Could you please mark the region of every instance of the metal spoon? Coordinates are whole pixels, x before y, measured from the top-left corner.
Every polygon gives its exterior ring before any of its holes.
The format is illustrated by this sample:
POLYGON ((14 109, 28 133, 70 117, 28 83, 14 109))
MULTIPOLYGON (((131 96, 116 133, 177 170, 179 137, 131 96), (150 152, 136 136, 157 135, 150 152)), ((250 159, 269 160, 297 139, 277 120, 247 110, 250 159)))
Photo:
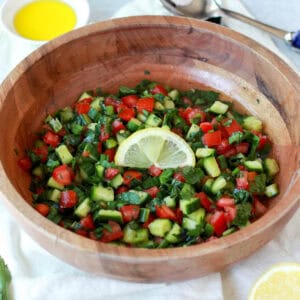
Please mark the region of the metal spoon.
POLYGON ((294 49, 299 51, 300 47, 300 30, 293 32, 289 32, 264 23, 248 17, 244 15, 234 11, 228 9, 223 7, 220 0, 213 0, 213 4, 204 0, 192 0, 189 4, 185 5, 178 5, 171 0, 160 0, 165 7, 169 10, 176 14, 183 16, 199 18, 203 18, 209 16, 216 13, 216 9, 218 9, 227 15, 265 31, 277 37, 286 41, 294 49), (212 9, 213 5, 214 4, 216 5, 215 10, 212 9))

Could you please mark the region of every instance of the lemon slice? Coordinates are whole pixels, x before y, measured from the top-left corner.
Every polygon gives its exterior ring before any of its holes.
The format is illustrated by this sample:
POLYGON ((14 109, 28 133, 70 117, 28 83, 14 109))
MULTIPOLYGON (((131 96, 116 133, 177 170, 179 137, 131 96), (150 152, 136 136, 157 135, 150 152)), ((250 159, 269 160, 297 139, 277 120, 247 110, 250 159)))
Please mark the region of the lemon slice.
POLYGON ((160 128, 148 128, 137 131, 122 142, 117 151, 115 157, 115 163, 120 166, 124 166, 138 168, 149 168, 152 164, 162 169, 188 166, 195 166, 195 156, 193 151, 186 141, 176 134, 168 130, 160 128))
POLYGON ((281 263, 274 266, 260 277, 251 290, 248 300, 300 300, 300 264, 296 263, 281 263))

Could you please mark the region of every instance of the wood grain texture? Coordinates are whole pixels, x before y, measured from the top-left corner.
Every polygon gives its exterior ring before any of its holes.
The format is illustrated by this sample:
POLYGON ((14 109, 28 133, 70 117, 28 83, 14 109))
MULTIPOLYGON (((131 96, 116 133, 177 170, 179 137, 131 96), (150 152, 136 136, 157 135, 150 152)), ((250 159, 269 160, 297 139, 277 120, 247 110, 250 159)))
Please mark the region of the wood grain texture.
POLYGON ((18 65, 0 87, 0 160, 0 187, 5 196, 5 203, 19 224, 45 249, 68 263, 87 271, 126 280, 145 282, 155 282, 181 280, 204 275, 219 270, 251 254, 275 236, 297 209, 300 190, 299 161, 300 126, 296 126, 300 116, 300 79, 290 68, 277 57, 254 41, 223 27, 201 21, 176 17, 147 16, 117 19, 88 26, 70 33, 43 46, 18 65), (186 248, 168 249, 131 249, 104 244, 87 239, 59 227, 38 214, 30 205, 31 199, 28 189, 29 179, 17 166, 16 148, 20 154, 31 145, 36 131, 47 113, 72 103, 82 91, 101 86, 105 91, 115 92, 120 85, 134 85, 144 78, 152 79, 179 89, 186 89, 206 86, 223 92, 223 98, 227 100, 234 99, 238 106, 261 118, 275 145, 274 154, 278 158, 282 170, 278 178, 281 189, 281 195, 273 200, 266 215, 248 227, 225 238, 186 248), (144 74, 145 70, 151 71, 149 75, 144 74))

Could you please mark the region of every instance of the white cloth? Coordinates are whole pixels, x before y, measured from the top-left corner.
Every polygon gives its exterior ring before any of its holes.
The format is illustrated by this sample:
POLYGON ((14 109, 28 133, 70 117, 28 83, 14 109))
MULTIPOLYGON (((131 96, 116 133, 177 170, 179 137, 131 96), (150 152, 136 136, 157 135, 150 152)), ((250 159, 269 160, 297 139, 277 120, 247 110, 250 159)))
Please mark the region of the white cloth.
MULTIPOLYGON (((250 288, 261 273, 274 263, 286 261, 293 261, 300 262, 300 238, 298 231, 300 224, 300 211, 297 212, 282 232, 264 247, 250 257, 235 264, 220 273, 215 273, 205 277, 178 283, 145 284, 124 282, 92 275, 73 268, 49 254, 39 246, 17 225, 0 201, 0 255, 5 259, 12 273, 12 282, 11 291, 15 300, 50 300, 112 299, 129 300, 167 299, 171 297, 175 300, 184 299, 240 300, 246 299, 250 288)), ((90 0, 92 14, 91 21, 102 20, 106 18, 146 14, 170 14, 162 6, 159 0, 136 0, 132 1, 126 0, 90 0)), ((17 63, 35 48, 31 45, 24 45, 7 35, 0 29, 0 82, 17 63)), ((247 25, 226 18, 226 24, 230 27, 239 31, 253 38, 278 54, 281 55, 268 35, 247 25)), ((228 7, 247 14, 246 10, 238 0, 225 1, 228 7)), ((0 191, 0 200, 4 196, 0 191)))

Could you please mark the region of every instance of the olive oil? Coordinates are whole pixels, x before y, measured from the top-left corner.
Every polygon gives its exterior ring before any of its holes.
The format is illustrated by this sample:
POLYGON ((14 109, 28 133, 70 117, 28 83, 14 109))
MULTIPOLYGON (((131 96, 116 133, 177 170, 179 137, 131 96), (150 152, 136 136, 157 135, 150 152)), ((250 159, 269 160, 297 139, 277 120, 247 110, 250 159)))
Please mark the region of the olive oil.
POLYGON ((42 41, 47 41, 52 39, 73 29, 76 24, 76 15, 73 9, 67 4, 59 0, 38 0, 29 3, 21 8, 16 14, 14 18, 14 26, 17 33, 22 36, 28 39, 42 41))

